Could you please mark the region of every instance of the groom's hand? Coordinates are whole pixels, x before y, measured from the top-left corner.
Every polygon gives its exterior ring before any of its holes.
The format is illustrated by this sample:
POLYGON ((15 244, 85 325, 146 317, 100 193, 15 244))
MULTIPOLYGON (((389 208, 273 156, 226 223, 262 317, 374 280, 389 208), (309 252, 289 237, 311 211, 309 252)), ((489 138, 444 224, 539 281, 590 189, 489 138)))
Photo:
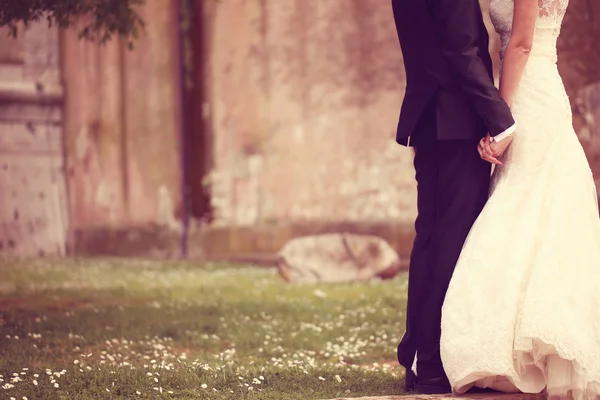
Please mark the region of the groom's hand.
POLYGON ((494 141, 488 133, 485 137, 480 140, 478 147, 478 151, 482 159, 496 165, 502 165, 502 163, 499 159, 504 153, 509 146, 512 141, 512 135, 505 138, 499 141, 494 141))

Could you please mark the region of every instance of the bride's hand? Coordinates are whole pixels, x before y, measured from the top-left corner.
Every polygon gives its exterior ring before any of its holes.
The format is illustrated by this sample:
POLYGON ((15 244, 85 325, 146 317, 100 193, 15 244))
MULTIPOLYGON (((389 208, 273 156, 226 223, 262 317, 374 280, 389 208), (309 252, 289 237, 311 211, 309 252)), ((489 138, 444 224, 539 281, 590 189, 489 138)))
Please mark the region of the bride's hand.
POLYGON ((504 153, 512 141, 512 135, 501 140, 497 142, 491 140, 491 137, 488 133, 479 143, 478 147, 478 151, 482 159, 496 165, 502 165, 502 163, 499 159, 504 153))
POLYGON ((491 148, 490 135, 488 134, 483 138, 481 139, 478 145, 477 149, 479 153, 481 158, 486 161, 496 165, 502 165, 501 161, 500 161, 495 157, 493 152, 491 148))

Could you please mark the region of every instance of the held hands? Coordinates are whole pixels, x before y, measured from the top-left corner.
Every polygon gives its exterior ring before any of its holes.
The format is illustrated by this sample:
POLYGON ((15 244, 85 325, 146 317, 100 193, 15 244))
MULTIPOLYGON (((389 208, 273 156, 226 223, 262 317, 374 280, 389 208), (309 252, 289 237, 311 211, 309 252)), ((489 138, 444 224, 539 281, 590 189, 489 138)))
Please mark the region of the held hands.
POLYGON ((509 136, 497 142, 492 140, 489 133, 483 138, 482 138, 478 145, 478 151, 482 159, 496 165, 503 165, 499 159, 504 153, 509 146, 512 141, 513 135, 509 136))

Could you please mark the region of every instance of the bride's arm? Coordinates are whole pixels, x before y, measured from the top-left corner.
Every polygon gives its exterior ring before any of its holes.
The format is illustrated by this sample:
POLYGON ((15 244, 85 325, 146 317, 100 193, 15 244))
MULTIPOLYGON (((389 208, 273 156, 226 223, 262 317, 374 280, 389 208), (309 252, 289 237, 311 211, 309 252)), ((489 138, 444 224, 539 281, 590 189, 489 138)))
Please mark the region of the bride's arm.
POLYGON ((518 87, 523 73, 528 60, 532 45, 536 21, 538 13, 538 0, 514 0, 514 11, 512 33, 504 55, 502 72, 500 80, 500 94, 510 107, 518 87))

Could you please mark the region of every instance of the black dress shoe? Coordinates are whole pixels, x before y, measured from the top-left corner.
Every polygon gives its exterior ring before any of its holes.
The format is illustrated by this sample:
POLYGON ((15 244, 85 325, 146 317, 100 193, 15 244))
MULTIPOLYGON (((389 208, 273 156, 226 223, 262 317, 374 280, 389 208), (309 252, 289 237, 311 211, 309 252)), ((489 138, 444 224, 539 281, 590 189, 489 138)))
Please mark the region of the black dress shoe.
POLYGON ((447 378, 444 375, 443 377, 439 377, 427 379, 419 380, 416 386, 416 392, 419 394, 447 394, 452 393, 451 386, 447 378))
POLYGON ((405 392, 411 392, 415 391, 415 390, 418 385, 418 381, 417 377, 411 369, 406 369, 405 375, 405 379, 404 388, 405 392))

